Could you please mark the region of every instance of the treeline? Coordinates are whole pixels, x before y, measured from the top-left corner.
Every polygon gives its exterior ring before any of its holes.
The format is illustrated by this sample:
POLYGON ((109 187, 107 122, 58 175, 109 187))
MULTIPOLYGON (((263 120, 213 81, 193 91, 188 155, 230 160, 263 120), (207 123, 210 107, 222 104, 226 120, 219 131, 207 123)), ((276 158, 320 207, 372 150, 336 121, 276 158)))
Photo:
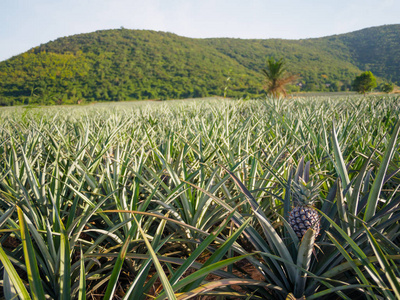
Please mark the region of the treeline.
POLYGON ((389 64, 390 56, 397 54, 394 45, 399 45, 400 26, 395 25, 369 29, 345 35, 317 39, 297 40, 283 40, 275 39, 265 40, 219 39, 194 39, 182 37, 169 33, 128 29, 107 30, 61 38, 35 48, 27 52, 0 63, 0 105, 27 104, 57 104, 80 103, 86 101, 121 101, 137 99, 168 99, 225 95, 229 97, 257 97, 264 94, 261 71, 268 56, 283 57, 287 62, 289 71, 300 75, 300 79, 296 84, 289 87, 289 92, 310 91, 344 91, 350 89, 352 80, 364 69, 370 69, 378 76, 399 82, 398 56, 393 59, 394 67, 389 64), (368 46, 375 49, 374 40, 378 40, 381 45, 387 42, 390 47, 382 47, 384 53, 375 52, 373 56, 364 48, 368 46), (370 40, 365 31, 374 30, 374 39, 370 40))

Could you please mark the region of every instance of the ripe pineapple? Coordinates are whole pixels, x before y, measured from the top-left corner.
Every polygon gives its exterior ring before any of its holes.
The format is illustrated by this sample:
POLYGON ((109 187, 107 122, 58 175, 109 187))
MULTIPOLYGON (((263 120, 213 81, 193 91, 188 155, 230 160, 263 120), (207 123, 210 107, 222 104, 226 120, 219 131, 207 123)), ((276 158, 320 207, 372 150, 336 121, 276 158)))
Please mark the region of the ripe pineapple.
POLYGON ((300 176, 299 183, 293 181, 294 189, 293 202, 295 206, 291 211, 289 215, 289 223, 292 228, 300 240, 309 228, 313 228, 318 236, 320 229, 320 219, 317 211, 312 206, 318 196, 318 189, 319 185, 313 186, 312 181, 306 183, 300 176))

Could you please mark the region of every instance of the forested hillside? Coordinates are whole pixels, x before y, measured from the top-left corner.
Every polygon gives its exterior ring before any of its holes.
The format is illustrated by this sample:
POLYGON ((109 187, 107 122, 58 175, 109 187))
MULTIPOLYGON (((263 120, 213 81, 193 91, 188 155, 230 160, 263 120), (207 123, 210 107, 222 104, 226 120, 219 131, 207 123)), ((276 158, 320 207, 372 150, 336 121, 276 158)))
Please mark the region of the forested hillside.
POLYGON ((350 33, 337 36, 340 41, 348 48, 352 59, 352 63, 354 64, 363 70, 370 70, 376 75, 400 85, 400 25, 388 25, 386 26, 374 27, 350 33))
POLYGON ((0 104, 38 103, 45 104, 79 103, 83 101, 120 101, 138 99, 163 99, 197 97, 226 94, 231 97, 256 97, 263 94, 261 69, 265 67, 266 57, 286 58, 288 71, 301 75, 298 83, 289 88, 293 91, 334 91, 350 89, 352 79, 362 71, 370 70, 382 79, 400 83, 400 58, 399 54, 400 38, 400 24, 367 29, 347 34, 314 39, 294 40, 271 39, 265 40, 252 40, 223 38, 203 39, 186 38, 170 33, 127 29, 107 30, 61 38, 32 49, 27 52, 0 63, 0 104))

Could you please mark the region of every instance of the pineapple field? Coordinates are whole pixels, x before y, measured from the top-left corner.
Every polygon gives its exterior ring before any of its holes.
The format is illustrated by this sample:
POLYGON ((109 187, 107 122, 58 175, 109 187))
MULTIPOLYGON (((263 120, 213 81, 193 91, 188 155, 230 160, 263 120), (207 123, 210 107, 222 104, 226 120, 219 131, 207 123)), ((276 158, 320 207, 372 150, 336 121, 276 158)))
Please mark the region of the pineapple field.
POLYGON ((192 100, 112 103, 81 106, 41 107, 0 108, 0 299, 7 299, 283 299, 400 299, 400 98, 388 96, 342 96, 332 97, 301 97, 294 99, 231 100, 216 98, 192 100))

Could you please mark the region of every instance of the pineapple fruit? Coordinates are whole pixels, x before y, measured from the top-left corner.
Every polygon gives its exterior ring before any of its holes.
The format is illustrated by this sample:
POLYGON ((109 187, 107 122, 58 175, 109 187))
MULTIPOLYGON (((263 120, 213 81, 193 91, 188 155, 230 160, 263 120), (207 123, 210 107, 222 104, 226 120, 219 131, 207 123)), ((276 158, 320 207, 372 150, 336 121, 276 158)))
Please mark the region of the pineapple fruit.
POLYGON ((298 237, 301 239, 308 229, 311 228, 316 232, 316 235, 318 235, 320 230, 320 218, 318 212, 312 207, 318 196, 318 189, 319 185, 313 186, 312 180, 307 183, 300 177, 298 182, 293 182, 294 191, 293 198, 294 207, 289 214, 289 223, 292 228, 298 237))

